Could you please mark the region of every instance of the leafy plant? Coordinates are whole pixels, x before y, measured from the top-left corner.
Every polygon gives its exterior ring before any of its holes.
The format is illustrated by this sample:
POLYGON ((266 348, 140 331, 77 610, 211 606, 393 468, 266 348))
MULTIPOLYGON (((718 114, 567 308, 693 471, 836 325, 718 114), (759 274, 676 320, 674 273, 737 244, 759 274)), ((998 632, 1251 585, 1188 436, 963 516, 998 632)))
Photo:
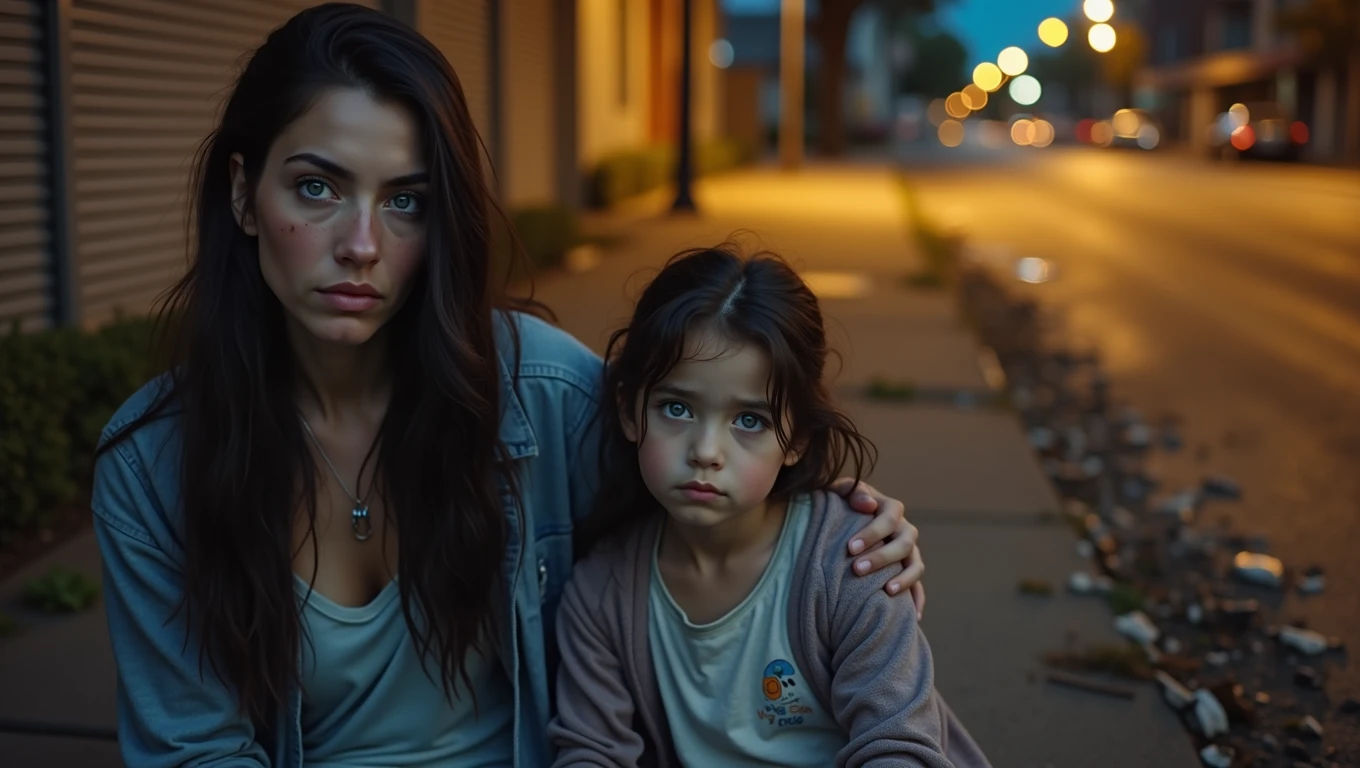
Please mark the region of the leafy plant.
POLYGON ((20 630, 19 626, 15 620, 6 614, 0 613, 0 639, 10 638, 18 635, 20 630))
POLYGON ((94 604, 100 593, 99 585, 92 579, 79 572, 57 566, 52 569, 45 575, 28 583, 25 587, 24 596, 25 601, 29 606, 46 613, 63 613, 84 611, 94 604))

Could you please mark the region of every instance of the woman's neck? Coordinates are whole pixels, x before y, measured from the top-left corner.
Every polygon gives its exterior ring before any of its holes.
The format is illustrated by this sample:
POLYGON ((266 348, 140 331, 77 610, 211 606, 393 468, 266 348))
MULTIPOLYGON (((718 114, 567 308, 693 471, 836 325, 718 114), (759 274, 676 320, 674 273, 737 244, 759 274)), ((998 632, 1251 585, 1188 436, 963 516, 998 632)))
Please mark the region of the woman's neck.
POLYGON ((290 327, 290 336, 299 374, 296 395, 299 407, 308 419, 321 422, 348 421, 357 416, 368 422, 373 414, 385 411, 391 388, 391 374, 385 333, 381 331, 363 345, 339 344, 318 339, 302 329, 290 327))

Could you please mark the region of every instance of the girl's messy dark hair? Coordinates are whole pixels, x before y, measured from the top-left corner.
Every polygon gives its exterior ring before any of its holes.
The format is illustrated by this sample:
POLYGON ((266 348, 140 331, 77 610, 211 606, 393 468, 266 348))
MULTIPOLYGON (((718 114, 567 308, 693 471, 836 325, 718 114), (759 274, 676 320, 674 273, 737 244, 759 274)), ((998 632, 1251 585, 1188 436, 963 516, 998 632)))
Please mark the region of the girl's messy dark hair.
POLYGON ((175 418, 182 441, 180 473, 184 586, 176 617, 206 663, 236 692, 242 712, 265 723, 299 682, 297 658, 303 631, 294 590, 295 509, 305 509, 307 527, 316 530, 316 471, 293 400, 299 375, 284 329, 284 310, 261 276, 257 240, 244 232, 233 215, 229 162, 235 152, 244 156, 248 211, 274 140, 330 89, 353 88, 408 109, 416 122, 429 178, 425 256, 406 303, 388 322, 393 389, 375 449, 372 475, 400 537, 398 570, 403 615, 419 650, 430 658, 450 697, 467 678, 465 658, 474 645, 494 642, 496 604, 508 531, 502 492, 517 493, 513 464, 499 434, 502 386, 500 357, 519 354, 515 323, 508 323, 508 344, 497 345, 494 308, 539 308, 500 296, 492 258, 495 204, 481 167, 482 148, 457 77, 440 50, 408 26, 377 10, 337 2, 305 9, 273 32, 248 61, 223 109, 219 125, 199 149, 193 181, 193 263, 163 305, 171 326, 171 367, 155 405, 100 447, 103 454, 154 419, 175 418))
MULTIPOLYGON (((613 394, 617 407, 602 407, 601 464, 605 477, 593 515, 577 526, 576 549, 583 556, 602 539, 618 534, 661 508, 643 483, 635 445, 624 436, 623 413, 632 414, 685 355, 687 337, 708 329, 735 343, 751 344, 770 355, 771 371, 768 393, 780 445, 800 450, 799 462, 781 469, 770 496, 776 500, 827 487, 849 464, 858 478, 870 473, 877 456, 874 446, 833 403, 822 377, 829 351, 818 299, 793 269, 777 255, 765 251, 745 258, 731 242, 714 247, 689 250, 673 256, 641 295, 629 325, 612 334, 605 355, 603 392, 613 394)), ((639 436, 646 432, 645 409, 638 427, 639 436)))

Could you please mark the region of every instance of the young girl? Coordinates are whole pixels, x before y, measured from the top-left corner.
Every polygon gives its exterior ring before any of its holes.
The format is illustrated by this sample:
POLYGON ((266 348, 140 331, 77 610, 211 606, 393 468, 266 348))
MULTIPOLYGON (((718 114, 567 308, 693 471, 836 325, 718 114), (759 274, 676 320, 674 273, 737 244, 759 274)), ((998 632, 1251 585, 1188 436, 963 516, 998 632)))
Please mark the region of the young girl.
POLYGON ((554 766, 987 766, 987 760, 934 690, 931 654, 912 602, 893 599, 878 589, 887 572, 874 579, 854 578, 842 554, 856 522, 838 497, 820 491, 848 462, 864 473, 872 464, 875 449, 831 403, 822 377, 827 348, 818 301, 792 269, 773 256, 742 257, 724 246, 681 254, 670 262, 641 296, 631 324, 613 335, 606 356, 605 391, 616 395, 617 409, 603 409, 602 465, 610 468, 595 514, 578 528, 580 548, 598 548, 576 568, 562 598, 558 628, 561 653, 557 715, 548 731, 560 753, 554 766))

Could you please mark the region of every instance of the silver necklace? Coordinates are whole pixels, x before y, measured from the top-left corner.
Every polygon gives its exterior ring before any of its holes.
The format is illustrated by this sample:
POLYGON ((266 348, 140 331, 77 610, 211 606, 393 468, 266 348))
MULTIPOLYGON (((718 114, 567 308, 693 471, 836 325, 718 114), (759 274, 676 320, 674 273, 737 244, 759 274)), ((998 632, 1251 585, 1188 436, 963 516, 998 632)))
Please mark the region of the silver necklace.
MULTIPOLYGON (((344 491, 354 502, 351 519, 351 525, 353 533, 356 539, 362 542, 368 540, 372 534, 372 526, 368 506, 365 500, 359 497, 350 490, 317 438, 304 416, 299 415, 305 430, 326 464, 344 491)), ((373 489, 370 485, 370 494, 373 489)))

